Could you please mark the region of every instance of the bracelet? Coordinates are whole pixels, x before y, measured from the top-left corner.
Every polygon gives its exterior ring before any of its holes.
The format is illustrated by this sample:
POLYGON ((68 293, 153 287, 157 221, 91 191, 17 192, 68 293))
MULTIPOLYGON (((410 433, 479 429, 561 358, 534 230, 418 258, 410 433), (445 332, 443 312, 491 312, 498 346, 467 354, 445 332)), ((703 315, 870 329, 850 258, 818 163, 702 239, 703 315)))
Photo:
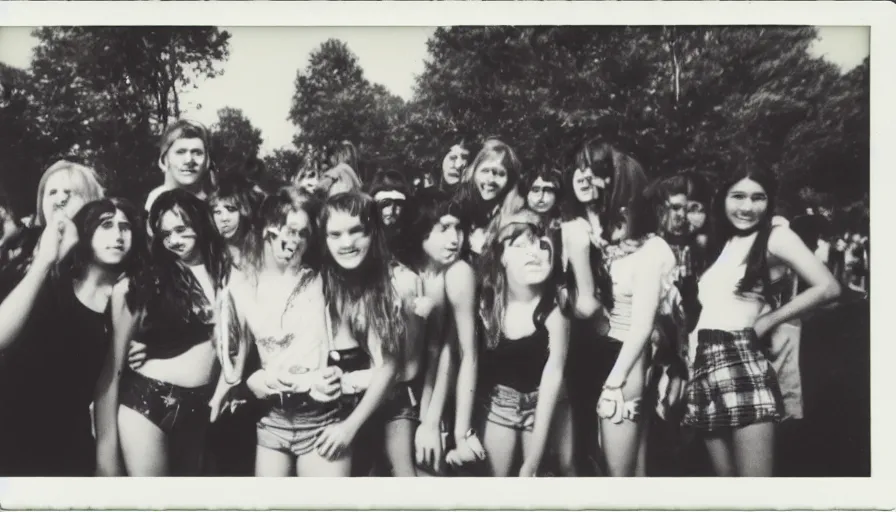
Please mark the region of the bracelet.
POLYGON ((610 386, 606 385, 606 384, 602 386, 602 390, 612 391, 616 390, 620 390, 624 387, 625 383, 625 381, 624 381, 617 386, 610 386))

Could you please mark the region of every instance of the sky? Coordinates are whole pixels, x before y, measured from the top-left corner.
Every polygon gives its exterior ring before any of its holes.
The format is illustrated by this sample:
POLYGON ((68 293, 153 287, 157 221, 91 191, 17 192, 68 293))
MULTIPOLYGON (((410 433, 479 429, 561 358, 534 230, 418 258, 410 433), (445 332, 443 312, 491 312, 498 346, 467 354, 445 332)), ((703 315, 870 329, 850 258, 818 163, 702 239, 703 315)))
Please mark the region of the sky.
MULTIPOLYGON (((232 34, 229 60, 223 64, 224 75, 201 81, 181 96, 183 115, 210 125, 217 119, 217 110, 226 106, 240 109, 263 134, 262 154, 269 154, 273 149, 289 146, 296 129, 286 118, 291 105, 297 71, 306 67, 312 52, 328 39, 335 38, 344 41, 356 56, 369 82, 382 84, 391 92, 407 100, 411 98, 416 77, 423 72, 426 55, 426 42, 436 28, 430 27, 223 27, 232 34)), ((810 50, 813 55, 824 57, 847 71, 860 64, 870 51, 869 29, 865 27, 819 27, 819 38, 810 50)), ((20 68, 29 68, 32 50, 36 42, 26 27, 0 27, 0 62, 20 68)))

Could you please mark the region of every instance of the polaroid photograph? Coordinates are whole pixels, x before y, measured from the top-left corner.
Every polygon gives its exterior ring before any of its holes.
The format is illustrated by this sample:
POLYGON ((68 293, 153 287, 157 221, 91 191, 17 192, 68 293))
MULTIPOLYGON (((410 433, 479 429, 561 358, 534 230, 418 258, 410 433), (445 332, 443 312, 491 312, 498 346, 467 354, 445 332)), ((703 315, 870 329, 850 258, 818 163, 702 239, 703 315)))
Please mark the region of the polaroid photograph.
POLYGON ((0 2, 0 509, 247 510, 892 509, 892 347, 886 340, 887 263, 870 272, 872 237, 886 263, 891 246, 884 218, 892 179, 893 59, 893 7, 884 2, 0 2), (871 230, 872 182, 879 221, 871 230), (872 315, 871 282, 882 294, 872 315))

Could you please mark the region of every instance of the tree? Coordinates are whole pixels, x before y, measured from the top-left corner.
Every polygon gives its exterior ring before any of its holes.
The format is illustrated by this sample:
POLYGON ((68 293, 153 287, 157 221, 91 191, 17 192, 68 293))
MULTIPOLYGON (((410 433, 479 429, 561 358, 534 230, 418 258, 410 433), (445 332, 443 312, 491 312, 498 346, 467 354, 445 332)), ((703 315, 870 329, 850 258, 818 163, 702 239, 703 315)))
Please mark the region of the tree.
MULTIPOLYGON (((812 27, 458 27, 437 29, 428 43, 429 56, 401 125, 392 129, 390 139, 405 151, 408 166, 424 168, 435 165, 450 143, 443 134, 472 132, 481 137, 498 135, 517 150, 526 170, 548 164, 567 167, 575 150, 585 140, 598 137, 631 154, 644 165, 650 175, 659 176, 693 168, 723 178, 737 149, 746 149, 781 177, 782 191, 795 197, 800 187, 815 183, 823 190, 844 179, 843 174, 830 174, 840 167, 867 172, 867 125, 867 66, 842 77, 835 66, 806 52, 818 34, 812 27)), ((847 192, 849 197, 860 197, 861 181, 847 192)))
POLYGON ((226 107, 218 110, 218 121, 211 126, 212 138, 212 158, 219 172, 224 174, 239 173, 254 179, 252 162, 258 159, 258 154, 263 141, 260 130, 254 127, 241 110, 230 107, 226 107))
MULTIPOLYGON (((155 139, 171 119, 180 116, 179 93, 198 76, 214 77, 219 74, 218 64, 228 57, 230 33, 209 27, 45 27, 34 30, 38 42, 31 65, 35 109, 30 115, 43 136, 48 138, 58 154, 77 153, 80 159, 95 166, 102 175, 110 193, 138 200, 159 180, 155 163, 158 157, 155 139)), ((36 172, 46 166, 45 162, 30 172, 36 172)))
POLYGON ((303 158, 301 153, 294 149, 282 149, 275 149, 271 154, 264 157, 263 160, 268 173, 282 182, 287 182, 293 179, 298 171, 303 165, 303 158))
MULTIPOLYGON (((309 64, 306 69, 298 71, 295 83, 296 90, 288 118, 299 128, 293 142, 300 148, 307 148, 306 155, 322 151, 338 141, 348 140, 357 147, 365 162, 378 166, 390 165, 394 162, 395 146, 388 136, 390 129, 399 122, 404 103, 400 98, 391 94, 381 85, 372 85, 365 77, 356 57, 342 41, 332 39, 325 42, 311 55, 309 64)), ((367 181, 372 175, 362 162, 361 177, 367 181)))

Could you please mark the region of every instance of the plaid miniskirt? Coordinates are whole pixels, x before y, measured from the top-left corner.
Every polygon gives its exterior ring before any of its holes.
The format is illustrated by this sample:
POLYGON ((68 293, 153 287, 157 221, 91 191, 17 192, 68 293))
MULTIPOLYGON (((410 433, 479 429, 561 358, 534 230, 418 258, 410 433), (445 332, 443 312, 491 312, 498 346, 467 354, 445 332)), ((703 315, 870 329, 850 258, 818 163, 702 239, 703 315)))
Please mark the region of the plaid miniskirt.
POLYGON ((751 328, 738 331, 700 330, 697 334, 696 354, 687 388, 687 409, 683 420, 684 424, 700 430, 741 427, 756 423, 780 420, 782 408, 781 393, 774 370, 760 349, 755 331, 751 328))

